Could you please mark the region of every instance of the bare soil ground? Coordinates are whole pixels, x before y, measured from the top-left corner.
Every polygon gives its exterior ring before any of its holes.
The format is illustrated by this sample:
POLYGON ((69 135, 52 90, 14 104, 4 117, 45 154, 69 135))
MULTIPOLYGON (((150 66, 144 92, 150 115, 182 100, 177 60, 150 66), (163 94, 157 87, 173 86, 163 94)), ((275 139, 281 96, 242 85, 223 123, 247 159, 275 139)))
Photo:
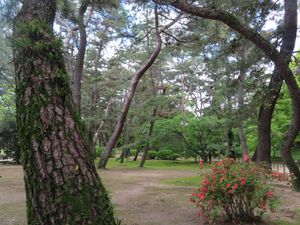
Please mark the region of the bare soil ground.
MULTIPOLYGON (((197 175, 192 171, 157 170, 141 169, 115 169, 100 171, 100 175, 112 198, 112 201, 115 207, 117 217, 123 220, 125 224, 130 225, 201 225, 205 223, 197 216, 197 211, 192 205, 189 200, 192 191, 192 187, 177 186, 165 184, 162 181, 166 179, 192 176, 197 175)), ((26 225, 25 198, 23 175, 22 170, 20 166, 0 166, 0 225, 26 225)), ((280 195, 281 202, 278 213, 266 215, 266 224, 273 224, 280 220, 287 221, 281 224, 292 224, 297 225, 299 220, 299 215, 295 212, 300 210, 300 194, 292 191, 287 186, 276 186, 277 193, 280 195)))

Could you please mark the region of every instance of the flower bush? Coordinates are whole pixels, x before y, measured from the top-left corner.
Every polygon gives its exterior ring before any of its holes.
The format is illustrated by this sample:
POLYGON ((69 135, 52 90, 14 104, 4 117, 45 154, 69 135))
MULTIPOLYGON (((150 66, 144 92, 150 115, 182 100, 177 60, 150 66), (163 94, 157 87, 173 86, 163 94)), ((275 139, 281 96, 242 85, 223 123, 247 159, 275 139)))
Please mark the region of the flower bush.
MULTIPOLYGON (((275 206, 276 198, 271 187, 271 182, 272 176, 268 170, 254 163, 237 163, 235 160, 227 158, 211 165, 211 170, 204 175, 200 187, 194 190, 191 200, 200 210, 199 214, 209 222, 214 223, 216 216, 220 213, 227 216, 230 221, 237 222, 252 222, 260 220, 264 212, 268 209, 273 210, 275 206)), ((203 165, 200 161, 199 165, 201 169, 203 165)))

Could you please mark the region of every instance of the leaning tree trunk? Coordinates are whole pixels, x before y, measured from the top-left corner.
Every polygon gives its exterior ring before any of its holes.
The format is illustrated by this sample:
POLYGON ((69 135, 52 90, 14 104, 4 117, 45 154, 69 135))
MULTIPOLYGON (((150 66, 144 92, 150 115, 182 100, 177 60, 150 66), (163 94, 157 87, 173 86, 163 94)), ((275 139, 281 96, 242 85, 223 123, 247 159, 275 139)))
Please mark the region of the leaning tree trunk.
POLYGON ((56 9, 56 0, 24 0, 22 8, 14 21, 13 41, 14 61, 16 76, 16 101, 18 133, 22 155, 22 163, 25 173, 25 180, 28 224, 33 225, 91 224, 96 225, 116 225, 109 198, 96 171, 92 158, 87 146, 83 126, 73 104, 67 73, 65 69, 61 48, 61 43, 53 35, 53 25, 56 9))
POLYGON ((178 15, 175 19, 163 27, 159 27, 158 20, 157 5, 155 5, 155 20, 156 40, 156 44, 155 48, 149 57, 134 75, 131 81, 130 89, 126 97, 124 105, 116 126, 114 131, 107 144, 98 165, 99 168, 105 168, 113 148, 116 144, 119 137, 123 129, 126 118, 133 98, 139 81, 145 73, 151 66, 155 61, 160 52, 162 45, 161 33, 175 24, 180 18, 182 14, 178 15))

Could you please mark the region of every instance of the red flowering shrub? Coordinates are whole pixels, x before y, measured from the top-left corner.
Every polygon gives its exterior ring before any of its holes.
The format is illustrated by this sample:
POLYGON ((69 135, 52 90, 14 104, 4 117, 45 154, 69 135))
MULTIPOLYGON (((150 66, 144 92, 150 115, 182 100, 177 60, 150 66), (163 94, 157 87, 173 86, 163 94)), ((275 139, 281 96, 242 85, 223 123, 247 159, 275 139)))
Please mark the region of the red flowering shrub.
POLYGON ((260 220, 264 212, 268 209, 273 209, 276 199, 271 188, 270 181, 272 177, 268 170, 254 163, 246 163, 242 164, 236 162, 232 159, 227 158, 212 165, 210 171, 206 173, 202 180, 200 187, 195 189, 192 195, 191 201, 198 207, 200 208, 200 215, 206 219, 211 223, 213 223, 218 213, 222 213, 227 216, 229 220, 237 222, 251 222, 260 220))

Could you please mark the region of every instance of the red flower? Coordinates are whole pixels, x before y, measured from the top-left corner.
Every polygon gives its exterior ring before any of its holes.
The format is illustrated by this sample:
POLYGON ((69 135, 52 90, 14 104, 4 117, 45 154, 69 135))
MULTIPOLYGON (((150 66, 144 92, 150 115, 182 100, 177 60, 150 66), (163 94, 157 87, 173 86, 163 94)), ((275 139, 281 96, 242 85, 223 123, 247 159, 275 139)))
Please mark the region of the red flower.
POLYGON ((242 178, 241 183, 242 186, 245 186, 246 182, 246 179, 244 178, 242 178))
POLYGON ((199 195, 198 193, 198 197, 203 200, 205 199, 205 194, 204 193, 200 193, 199 195))
POLYGON ((267 209, 263 198, 262 197, 259 205, 259 207, 265 211, 267 209))
POLYGON ((203 193, 207 192, 208 189, 206 187, 202 187, 202 191, 203 193))
POLYGON ((273 196, 273 192, 271 191, 270 190, 267 194, 267 198, 271 198, 273 196))
POLYGON ((199 162, 199 168, 202 169, 204 164, 204 160, 201 159, 199 162))
POLYGON ((215 190, 214 186, 211 186, 212 192, 215 192, 215 190))
POLYGON ((250 161, 250 157, 249 157, 248 153, 244 153, 246 154, 243 154, 243 162, 245 162, 245 163, 249 161, 250 161))
POLYGON ((232 186, 232 190, 236 190, 238 188, 238 184, 236 183, 232 186))
POLYGON ((224 177, 221 177, 219 183, 220 184, 224 181, 224 177))

